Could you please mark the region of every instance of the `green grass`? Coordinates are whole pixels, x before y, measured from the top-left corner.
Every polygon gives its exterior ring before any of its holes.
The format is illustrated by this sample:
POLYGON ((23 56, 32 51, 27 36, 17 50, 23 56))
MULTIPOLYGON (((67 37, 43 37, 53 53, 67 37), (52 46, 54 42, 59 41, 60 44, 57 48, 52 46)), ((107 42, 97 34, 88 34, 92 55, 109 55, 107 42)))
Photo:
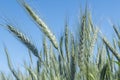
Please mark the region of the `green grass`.
POLYGON ((71 31, 70 33, 69 26, 66 20, 64 36, 63 34, 61 37, 59 42, 49 28, 44 22, 32 9, 28 4, 20 0, 21 4, 29 15, 37 25, 40 30, 44 33, 43 44, 43 52, 39 53, 38 51, 39 51, 36 47, 25 34, 21 32, 12 25, 10 24, 4 24, 7 25, 5 29, 9 31, 16 38, 29 49, 29 56, 31 65, 24 64, 25 72, 26 73, 23 73, 19 70, 14 69, 14 66, 13 66, 9 56, 9 53, 7 49, 7 44, 4 48, 6 55, 8 63, 8 66, 12 74, 10 76, 6 75, 2 72, 1 72, 0 76, 0 80, 50 80, 120 80, 120 56, 119 52, 120 46, 120 32, 117 27, 113 24, 113 29, 115 33, 118 38, 117 39, 113 39, 113 43, 110 43, 107 39, 93 23, 89 11, 86 9, 79 21, 78 34, 77 33, 74 37, 71 31), (33 54, 36 58, 36 68, 33 68, 32 62, 33 63, 31 54, 33 54), (50 40, 51 44, 49 46, 46 40, 50 40), (97 48, 96 52, 95 48, 97 48), (97 41, 100 40, 99 42, 97 41))

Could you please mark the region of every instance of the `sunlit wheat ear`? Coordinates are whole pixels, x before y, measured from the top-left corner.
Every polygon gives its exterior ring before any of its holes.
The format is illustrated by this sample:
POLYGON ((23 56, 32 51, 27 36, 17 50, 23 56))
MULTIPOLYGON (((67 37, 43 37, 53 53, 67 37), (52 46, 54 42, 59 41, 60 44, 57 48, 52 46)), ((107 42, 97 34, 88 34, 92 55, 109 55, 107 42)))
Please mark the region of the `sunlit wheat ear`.
POLYGON ((78 54, 79 64, 80 66, 82 62, 83 63, 84 52, 85 40, 85 28, 86 20, 86 16, 83 16, 81 20, 81 24, 80 29, 81 29, 79 33, 80 34, 79 37, 80 35, 79 44, 79 51, 78 54))
POLYGON ((56 49, 58 49, 58 44, 55 36, 48 27, 42 20, 30 7, 30 6, 25 3, 22 4, 26 10, 32 18, 39 26, 38 26, 41 31, 42 29, 42 31, 50 40, 56 49))
POLYGON ((16 29, 12 26, 11 25, 7 25, 8 30, 15 35, 15 37, 19 39, 28 49, 32 51, 33 54, 41 60, 39 56, 38 50, 37 49, 26 36, 22 33, 16 29))

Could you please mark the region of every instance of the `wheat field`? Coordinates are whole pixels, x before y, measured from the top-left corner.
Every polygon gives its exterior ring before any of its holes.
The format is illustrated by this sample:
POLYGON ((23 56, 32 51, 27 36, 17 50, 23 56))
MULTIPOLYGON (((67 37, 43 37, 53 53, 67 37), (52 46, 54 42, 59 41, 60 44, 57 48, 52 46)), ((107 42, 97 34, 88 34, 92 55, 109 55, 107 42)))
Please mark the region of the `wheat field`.
MULTIPOLYGON (((69 26, 66 21, 64 32, 62 36, 61 36, 59 41, 54 34, 49 28, 45 22, 41 19, 39 15, 37 15, 33 9, 26 2, 22 0, 18 0, 21 5, 29 15, 35 23, 39 30, 40 31, 45 35, 42 43, 43 45, 43 52, 41 52, 41 54, 32 41, 30 41, 29 37, 20 31, 21 30, 16 29, 14 25, 10 24, 4 24, 5 29, 8 31, 18 40, 27 48, 28 48, 30 52, 29 57, 31 61, 30 63, 32 63, 32 58, 31 54, 36 57, 37 62, 36 63, 36 69, 35 67, 34 69, 32 64, 30 65, 24 64, 25 72, 26 73, 22 73, 21 71, 15 69, 13 65, 9 56, 9 52, 7 49, 7 45, 4 45, 4 50, 6 54, 8 65, 9 68, 12 74, 9 76, 5 74, 2 71, 0 74, 0 80, 120 80, 120 32, 118 28, 115 24, 112 25, 114 32, 112 32, 116 35, 117 39, 113 39, 113 43, 111 43, 98 27, 96 27, 93 23, 91 15, 88 9, 86 8, 83 13, 80 17, 78 29, 78 34, 74 35, 69 29, 69 26), (50 45, 48 45, 47 40, 51 41, 50 42, 50 45), (97 49, 95 52, 95 48, 97 49)), ((0 25, 0 26, 4 26, 2 25, 0 25)))

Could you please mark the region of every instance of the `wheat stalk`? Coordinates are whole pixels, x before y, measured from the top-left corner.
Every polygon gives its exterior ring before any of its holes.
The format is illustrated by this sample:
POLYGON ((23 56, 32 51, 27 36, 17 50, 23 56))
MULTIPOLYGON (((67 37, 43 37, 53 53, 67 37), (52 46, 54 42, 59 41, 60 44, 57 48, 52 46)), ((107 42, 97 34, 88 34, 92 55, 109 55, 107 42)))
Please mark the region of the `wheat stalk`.
POLYGON ((4 48, 6 55, 9 68, 13 75, 16 79, 16 80, 20 80, 20 79, 17 74, 12 65, 10 58, 8 54, 7 48, 5 46, 4 48))
POLYGON ((115 25, 113 25, 113 28, 119 39, 120 39, 120 33, 118 29, 117 29, 115 25))
POLYGON ((76 60, 75 55, 75 46, 73 34, 72 36, 71 34, 72 38, 71 36, 72 40, 72 48, 71 57, 71 61, 70 65, 71 71, 70 80, 75 80, 76 67, 76 65, 75 58, 76 60))
POLYGON ((67 58, 68 63, 69 61, 69 48, 68 45, 69 47, 68 42, 68 37, 69 39, 68 34, 68 26, 66 22, 65 31, 65 47, 67 58))

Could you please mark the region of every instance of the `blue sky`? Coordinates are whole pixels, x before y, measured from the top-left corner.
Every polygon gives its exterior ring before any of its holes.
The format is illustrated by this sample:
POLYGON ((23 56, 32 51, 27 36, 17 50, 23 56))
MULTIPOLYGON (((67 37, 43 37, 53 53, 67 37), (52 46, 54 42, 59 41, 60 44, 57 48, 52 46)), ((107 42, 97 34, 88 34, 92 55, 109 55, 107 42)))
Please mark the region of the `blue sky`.
MULTIPOLYGON (((69 18, 69 26, 71 30, 71 31, 75 32, 76 28, 77 30, 77 25, 78 17, 80 13, 80 8, 82 8, 83 9, 86 3, 86 0, 58 0, 60 1, 54 0, 50 0, 52 1, 46 0, 26 0, 37 13, 46 23, 52 31, 56 36, 59 41, 60 36, 63 35, 64 30, 64 26, 66 17, 67 15, 69 18)), ((7 19, 9 23, 15 25, 15 27, 19 29, 27 35, 30 39, 37 47, 40 51, 42 48, 41 49, 42 43, 42 36, 43 36, 42 32, 38 29, 34 23, 22 7, 18 4, 16 0, 0 0, 0 24, 5 24, 3 18, 7 19)), ((113 36, 112 29, 108 21, 109 19, 113 21, 115 24, 119 25, 120 21, 120 0, 87 0, 89 7, 89 8, 91 11, 92 17, 94 22, 101 30, 108 38, 112 38, 110 37, 113 36)), ((28 53, 28 51, 26 47, 22 44, 12 35, 6 30, 0 26, 0 71, 9 72, 7 65, 6 57, 4 52, 3 43, 5 43, 8 49, 9 53, 10 56, 15 67, 21 66, 20 67, 20 68, 23 67, 23 61, 29 62, 28 53)))

